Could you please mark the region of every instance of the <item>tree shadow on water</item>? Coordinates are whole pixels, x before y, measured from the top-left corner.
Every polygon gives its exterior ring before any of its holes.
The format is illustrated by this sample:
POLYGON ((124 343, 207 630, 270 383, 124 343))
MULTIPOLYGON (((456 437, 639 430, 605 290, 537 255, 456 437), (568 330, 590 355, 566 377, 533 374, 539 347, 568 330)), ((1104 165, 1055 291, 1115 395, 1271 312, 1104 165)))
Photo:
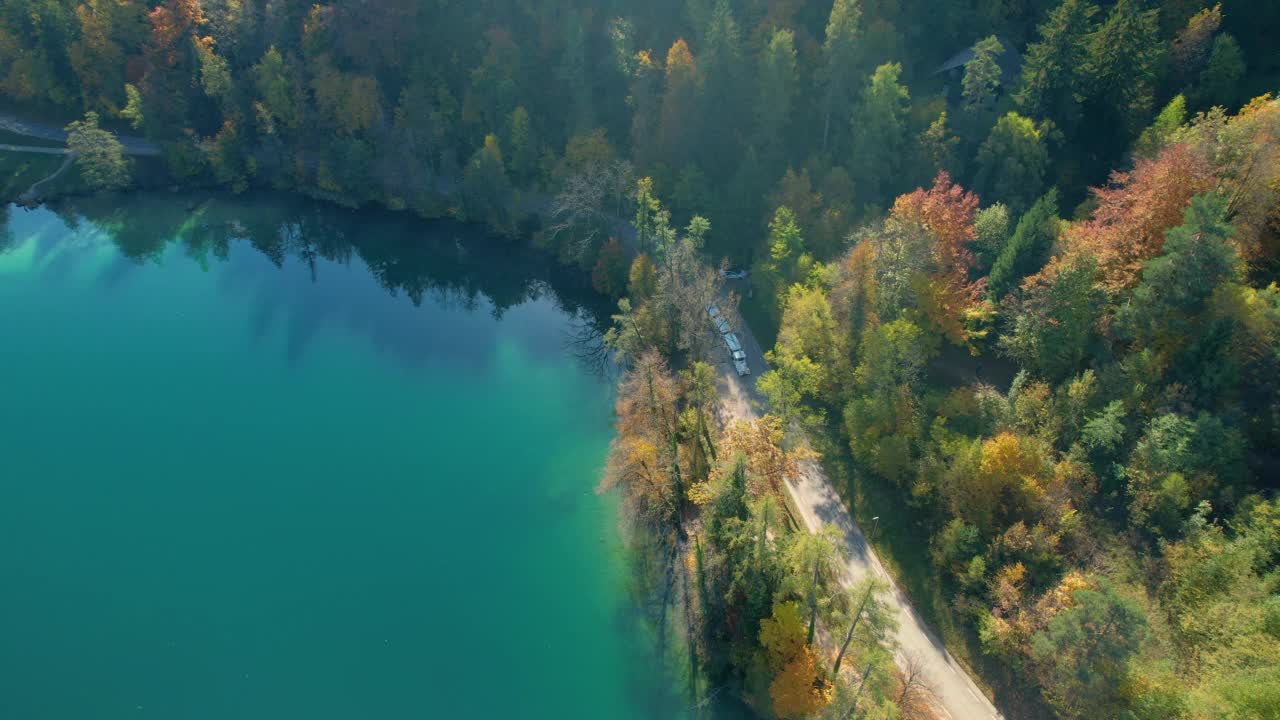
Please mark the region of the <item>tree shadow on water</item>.
MULTIPOLYGON (((388 352, 412 368, 444 361, 471 368, 491 354, 495 332, 480 333, 445 318, 460 309, 471 315, 486 310, 494 321, 502 321, 511 309, 528 304, 546 304, 555 311, 526 314, 503 331, 518 336, 525 350, 546 361, 578 356, 585 366, 606 367, 598 342, 608 319, 608 304, 592 291, 582 273, 562 267, 523 244, 492 237, 481 228, 448 221, 427 221, 404 214, 373 210, 351 211, 288 195, 231 196, 137 193, 123 196, 71 198, 51 206, 66 226, 55 237, 85 225, 109 240, 133 264, 189 259, 207 271, 218 271, 224 292, 250 297, 254 305, 248 331, 256 344, 269 336, 273 328, 282 328, 288 363, 301 362, 321 330, 336 325, 367 337, 378 350, 388 352)), ((115 286, 129 276, 125 266, 114 262, 100 277, 105 286, 115 286)))

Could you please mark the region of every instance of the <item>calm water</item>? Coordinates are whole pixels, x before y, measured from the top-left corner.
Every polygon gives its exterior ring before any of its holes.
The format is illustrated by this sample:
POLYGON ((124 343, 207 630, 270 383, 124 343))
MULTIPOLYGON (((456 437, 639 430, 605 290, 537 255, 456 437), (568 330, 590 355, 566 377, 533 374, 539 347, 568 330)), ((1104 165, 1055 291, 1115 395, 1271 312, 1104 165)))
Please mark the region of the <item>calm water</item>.
POLYGON ((610 437, 611 380, 590 370, 594 319, 543 263, 457 226, 339 212, 281 200, 237 201, 141 196, 120 207, 92 201, 58 211, 9 209, 0 224, 0 476, 0 718, 13 719, 643 718, 675 716, 680 705, 631 603, 612 501, 593 492, 610 437))

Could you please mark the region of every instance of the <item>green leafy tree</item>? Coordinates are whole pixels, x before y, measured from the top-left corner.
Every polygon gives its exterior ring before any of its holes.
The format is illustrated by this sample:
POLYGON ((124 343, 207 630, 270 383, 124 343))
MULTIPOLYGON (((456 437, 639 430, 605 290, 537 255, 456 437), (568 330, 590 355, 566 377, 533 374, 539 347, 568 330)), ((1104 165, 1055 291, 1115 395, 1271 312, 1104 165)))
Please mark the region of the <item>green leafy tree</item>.
POLYGON ((773 165, 785 155, 787 133, 798 88, 797 58, 793 31, 780 28, 774 32, 761 57, 755 113, 756 119, 756 144, 773 165))
POLYGON ((709 205, 711 195, 708 180, 700 166, 694 163, 688 163, 681 170, 676 180, 671 199, 672 208, 683 216, 690 216, 709 205))
POLYGON ((858 192, 870 202, 878 203, 885 200, 890 189, 896 185, 892 180, 902 167, 902 158, 907 136, 907 116, 910 97, 908 89, 899 82, 902 70, 901 64, 892 63, 879 66, 870 77, 852 119, 854 153, 850 166, 858 192))
POLYGON ((1087 39, 1097 7, 1087 0, 1065 0, 1050 12, 1046 21, 1038 28, 1039 40, 1028 46, 1015 99, 1022 111, 1030 117, 1050 119, 1066 132, 1074 132, 1080 118, 1080 104, 1086 93, 1085 62, 1088 56, 1087 39))
POLYGON ((1016 286, 1021 279, 1039 270, 1049 258, 1049 253, 1057 237, 1060 224, 1058 216, 1057 190, 1053 189, 1038 200, 1020 219, 1015 231, 1007 244, 1003 247, 993 265, 988 280, 988 289, 992 299, 999 299, 1016 286))
MULTIPOLYGON (((701 113, 709 117, 719 117, 721 125, 715 132, 701 133, 696 142, 696 154, 705 173, 719 181, 727 180, 736 164, 739 137, 749 130, 751 114, 749 88, 744 61, 741 33, 729 0, 716 0, 700 51, 699 62, 704 78, 701 113), (724 131, 727 126, 735 131, 724 131)), ((686 118, 686 122, 691 122, 694 118, 686 118)))
POLYGON ((840 350, 841 341, 824 289, 796 284, 786 294, 781 326, 775 348, 765 355, 774 368, 760 377, 756 388, 765 396, 771 412, 781 418, 785 427, 790 427, 793 421, 802 420, 810 426, 820 425, 825 417, 823 411, 815 408, 833 388, 834 376, 844 355, 840 350))
POLYGON ((1122 143, 1129 139, 1149 117, 1164 56, 1164 45, 1159 34, 1158 9, 1147 9, 1142 0, 1120 0, 1108 13, 1106 20, 1088 37, 1088 54, 1084 66, 1088 73, 1089 93, 1095 116, 1095 122, 1115 124, 1117 130, 1110 133, 1122 143))
POLYGON ((641 253, 650 253, 654 251, 659 240, 659 222, 662 217, 662 211, 660 203, 654 191, 653 180, 647 176, 637 180, 635 194, 633 199, 636 209, 633 224, 636 229, 637 243, 641 253))
POLYGON ((203 90, 208 97, 216 100, 225 101, 233 90, 230 66, 226 59, 217 54, 211 43, 207 42, 202 42, 197 46, 198 50, 200 84, 203 90))
POLYGON ((842 660, 856 640, 862 655, 879 649, 897 625, 893 610, 882 597, 890 590, 888 584, 873 575, 868 574, 845 592, 845 597, 834 620, 836 628, 844 628, 844 638, 832 667, 831 676, 838 678, 842 660))
POLYGON ((766 239, 768 254, 757 266, 752 278, 755 291, 774 301, 766 307, 776 314, 783 289, 796 279, 797 270, 805 245, 795 213, 789 207, 778 207, 769 225, 769 233, 766 239))
POLYGON ((718 545, 724 545, 729 538, 730 526, 740 526, 748 522, 751 516, 748 493, 748 472, 746 456, 738 453, 730 461, 730 471, 721 485, 707 512, 707 526, 712 541, 718 545))
POLYGON ((993 35, 977 42, 973 48, 973 57, 965 64, 962 85, 962 90, 966 108, 973 110, 989 107, 994 101, 1000 87, 1001 71, 998 60, 1005 50, 1000 41, 993 35))
POLYGON ((943 110, 939 115, 920 136, 916 145, 920 159, 919 183, 923 185, 944 171, 954 176, 959 175, 960 167, 958 153, 959 138, 948 125, 948 114, 943 110))
POLYGON ((822 150, 826 150, 829 144, 833 118, 847 117, 854 98, 860 55, 858 44, 861 30, 862 9, 860 0, 835 0, 826 27, 823 51, 822 81, 824 86, 822 150))
POLYGON ((1207 66, 1200 74, 1193 91, 1196 106, 1203 107, 1218 105, 1233 108, 1238 101, 1240 83, 1246 72, 1246 65, 1243 52, 1238 43, 1230 34, 1224 33, 1215 38, 1207 66))
POLYGON ((1233 229, 1226 221, 1226 198, 1213 194, 1194 197, 1184 216, 1183 224, 1166 232, 1162 254, 1148 261, 1143 269, 1142 278, 1130 301, 1117 314, 1117 323, 1127 337, 1139 346, 1163 352, 1173 352, 1191 343, 1206 326, 1204 318, 1214 294, 1222 285, 1239 278, 1239 262, 1234 248, 1229 241, 1233 229))
POLYGON ((1050 129, 1042 124, 1038 126, 1030 119, 1011 111, 998 120, 977 154, 978 172, 976 184, 985 198, 1006 203, 1013 211, 1020 211, 1028 207, 1042 190, 1049 165, 1049 157, 1046 140, 1050 129))
POLYGON ((975 216, 975 225, 976 239, 974 243, 975 271, 981 275, 986 275, 1010 238, 1010 219, 1008 207, 998 202, 978 211, 975 216))
POLYGON ((1010 326, 1000 339, 1000 348, 1025 367, 1044 377, 1052 379, 1061 379, 1075 373, 1091 351, 1091 347, 1097 340, 1096 324, 1103 308, 1104 296, 1096 284, 1097 268, 1089 258, 1077 258, 1056 268, 1053 272, 1037 274, 1021 292, 1006 301, 1006 314, 1010 326))
POLYGON ((528 111, 522 106, 517 106, 510 116, 507 128, 506 144, 510 149, 510 168, 514 179, 521 182, 528 182, 536 176, 538 169, 539 155, 537 141, 534 135, 528 111))
POLYGON ((273 45, 264 54, 259 63, 253 66, 252 71, 256 93, 265 112, 273 121, 291 129, 297 128, 301 121, 301 111, 295 99, 289 72, 283 56, 273 45))
POLYGON ((850 448, 855 460, 891 481, 906 483, 919 450, 920 432, 917 395, 926 363, 936 352, 937 338, 928 336, 917 326, 905 318, 874 327, 864 336, 858 365, 853 375, 855 398, 846 406, 844 416, 850 448))
POLYGON ((790 357, 774 358, 770 356, 775 367, 760 377, 756 387, 764 397, 771 411, 789 426, 791 422, 803 417, 806 412, 805 400, 816 396, 820 386, 821 369, 806 357, 790 357))
POLYGON ((135 129, 139 129, 144 125, 145 119, 143 100, 141 93, 135 85, 126 83, 125 88, 126 96, 127 100, 126 105, 121 111, 121 117, 129 121, 131 125, 135 129))
POLYGON ((796 284, 790 288, 785 301, 784 314, 775 349, 776 353, 810 358, 823 367, 826 372, 835 372, 834 366, 845 354, 838 323, 834 316, 824 288, 796 284))
POLYGON ((958 518, 953 518, 935 535, 931 544, 931 555, 936 565, 957 575, 964 573, 972 560, 982 550, 982 541, 979 530, 976 526, 958 518))
POLYGON ((476 151, 466 169, 461 190, 462 213, 468 220, 487 223, 494 230, 507 233, 512 232, 510 203, 512 190, 507 176, 503 158, 497 138, 491 134, 485 137, 484 145, 476 151))
POLYGON ((1130 660, 1148 636, 1148 625, 1146 616, 1136 602, 1121 595, 1106 581, 1101 581, 1097 589, 1079 589, 1073 593, 1074 606, 1062 612, 1049 621, 1047 628, 1035 634, 1032 639, 1033 656, 1038 661, 1050 701, 1064 716, 1076 718, 1106 717, 1121 704, 1120 692, 1126 679, 1130 660))
POLYGON ((785 277, 793 267, 804 247, 804 242, 794 213, 786 206, 778 208, 769 225, 768 247, 770 261, 781 276, 785 277))
POLYGON ((99 127, 99 115, 90 110, 82 121, 74 121, 66 126, 68 150, 75 156, 82 178, 92 189, 110 191, 126 187, 130 182, 130 168, 122 145, 112 133, 99 127))
POLYGON ((1139 158, 1152 159, 1168 144, 1187 119, 1187 109, 1185 96, 1180 94, 1173 98, 1157 116, 1153 122, 1139 137, 1134 146, 1134 155, 1139 158))
POLYGON ((1131 515, 1134 524, 1165 538, 1173 538, 1180 535, 1192 509, 1205 499, 1222 506, 1243 477, 1243 441, 1238 432, 1225 426, 1219 419, 1206 413, 1192 419, 1171 413, 1152 418, 1136 445, 1123 472, 1128 482, 1131 515))
POLYGON ((833 525, 824 525, 817 533, 800 532, 792 535, 783 548, 781 559, 783 571, 783 580, 778 592, 779 599, 801 598, 807 612, 807 644, 813 645, 819 613, 830 610, 833 604, 843 600, 840 591, 840 581, 842 570, 839 551, 840 531, 833 525))
POLYGON ((1270 717, 1280 706, 1280 695, 1276 689, 1280 674, 1275 661, 1280 655, 1280 598, 1268 578, 1280 539, 1280 505, 1272 501, 1252 501, 1225 524, 1209 522, 1207 504, 1196 509, 1188 524, 1188 536, 1183 540, 1166 544, 1164 555, 1167 569, 1157 595, 1167 620, 1178 665, 1192 669, 1188 675, 1173 679, 1191 691, 1182 703, 1190 716, 1225 714, 1229 717, 1270 717))

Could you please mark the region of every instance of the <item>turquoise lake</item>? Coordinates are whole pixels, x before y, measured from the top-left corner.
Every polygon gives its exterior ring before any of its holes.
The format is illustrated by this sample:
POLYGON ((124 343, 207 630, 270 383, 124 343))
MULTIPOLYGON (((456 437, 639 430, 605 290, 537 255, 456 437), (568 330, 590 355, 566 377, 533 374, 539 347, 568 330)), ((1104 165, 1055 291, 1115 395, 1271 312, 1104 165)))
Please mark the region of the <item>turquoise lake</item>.
POLYGON ((597 301, 535 254, 452 223, 423 223, 390 214, 345 212, 295 200, 139 195, 125 201, 87 200, 55 210, 8 208, 0 219, 0 672, 0 719, 45 719, 668 718, 689 702, 663 668, 631 592, 614 499, 594 492, 611 436, 612 376, 599 370, 597 301))

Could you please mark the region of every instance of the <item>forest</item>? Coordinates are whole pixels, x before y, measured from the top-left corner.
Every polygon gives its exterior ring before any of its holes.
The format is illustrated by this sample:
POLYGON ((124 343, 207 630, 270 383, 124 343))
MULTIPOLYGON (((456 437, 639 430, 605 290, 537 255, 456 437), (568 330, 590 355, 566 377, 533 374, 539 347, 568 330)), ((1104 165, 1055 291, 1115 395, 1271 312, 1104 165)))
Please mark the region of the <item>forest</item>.
POLYGON ((934 717, 927 685, 895 647, 882 583, 841 584, 835 537, 800 532, 785 489, 806 464, 821 463, 859 523, 883 516, 872 542, 907 595, 1007 718, 1280 718, 1280 99, 1280 4, 1266 0, 660 0, 391 0, 318 3, 272 0, 9 0, 0 6, 0 110, 69 128, 81 188, 111 190, 142 184, 294 191, 350 206, 370 205, 484 223, 495 233, 532 244, 579 271, 619 306, 606 341, 621 362, 616 437, 602 486, 622 495, 639 587, 659 598, 656 621, 680 627, 695 696, 729 692, 762 717, 934 717), (753 421, 721 422, 715 337, 704 309, 726 297, 725 268, 750 271, 732 297, 768 352, 771 369, 754 383, 770 413, 753 421), (159 158, 126 157, 115 134, 138 135, 159 147, 159 158))

